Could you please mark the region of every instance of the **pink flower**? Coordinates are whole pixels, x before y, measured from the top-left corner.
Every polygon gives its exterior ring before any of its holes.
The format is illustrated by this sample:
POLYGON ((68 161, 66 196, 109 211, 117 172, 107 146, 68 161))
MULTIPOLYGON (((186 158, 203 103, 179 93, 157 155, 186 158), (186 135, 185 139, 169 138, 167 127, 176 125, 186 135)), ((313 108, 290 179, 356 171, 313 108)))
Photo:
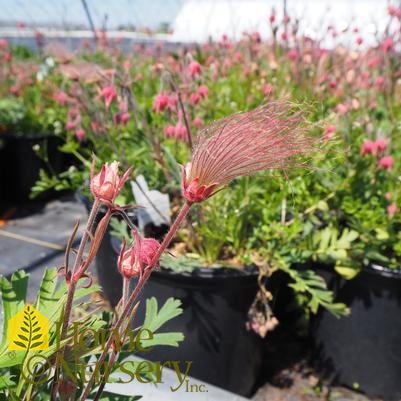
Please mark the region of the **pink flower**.
POLYGON ((65 127, 67 131, 71 131, 75 129, 75 123, 72 121, 70 120, 66 122, 66 126, 65 127))
POLYGON ((201 97, 198 92, 195 92, 190 95, 190 101, 193 105, 197 105, 200 102, 201 98, 201 97))
POLYGON ((361 45, 363 42, 363 38, 359 36, 356 38, 356 41, 357 45, 361 45))
POLYGON ((3 49, 7 48, 8 46, 9 45, 7 40, 6 39, 2 39, 1 37, 0 42, 0 48, 3 49))
POLYGON ((153 268, 157 266, 159 262, 157 261, 151 267, 150 265, 154 258, 156 256, 160 246, 159 242, 151 238, 142 238, 139 234, 137 230, 133 230, 132 233, 134 237, 134 244, 129 248, 125 250, 125 244, 123 244, 118 260, 118 268, 122 275, 127 278, 132 278, 141 275, 144 270, 149 267, 153 268))
POLYGON ((391 203, 387 208, 387 211, 389 218, 393 218, 394 216, 398 211, 399 210, 395 203, 391 203))
POLYGON ((384 152, 386 150, 387 146, 387 141, 383 139, 377 139, 375 142, 375 146, 377 151, 380 152, 384 152))
POLYGON ((175 131, 175 127, 173 125, 169 124, 164 128, 164 133, 166 138, 173 138, 174 136, 175 131))
POLYGON ((382 88, 385 82, 385 78, 382 76, 378 76, 376 79, 375 83, 377 87, 381 88, 381 86, 382 88))
POLYGON ((130 114, 127 112, 119 112, 121 113, 117 113, 114 117, 114 120, 117 125, 127 125, 130 119, 130 114))
POLYGON ((276 14, 274 10, 273 9, 269 17, 269 19, 270 23, 274 23, 276 19, 276 14))
POLYGON ((189 65, 188 64, 188 69, 189 73, 192 78, 195 78, 201 75, 201 65, 196 61, 191 61, 189 65))
POLYGON ((68 97, 66 93, 62 91, 57 91, 53 96, 53 98, 59 105, 63 106, 67 103, 68 99, 68 97))
POLYGON ((379 167, 383 168, 387 170, 391 170, 393 166, 394 163, 393 158, 392 156, 383 156, 379 161, 378 163, 379 167))
POLYGON ((115 199, 118 195, 127 180, 128 180, 131 173, 131 167, 124 173, 122 177, 119 176, 119 162, 115 161, 110 164, 106 163, 102 166, 101 170, 98 174, 94 176, 94 162, 93 160, 91 171, 91 181, 90 186, 92 194, 100 201, 109 204, 113 203, 115 199))
POLYGON ((108 109, 113 101, 116 99, 117 99, 117 93, 113 85, 109 85, 107 86, 101 90, 100 95, 100 96, 104 98, 105 102, 106 109, 108 109))
POLYGON ((193 125, 197 128, 200 128, 203 124, 203 122, 201 118, 199 117, 195 117, 193 121, 193 125))
POLYGON ((205 85, 200 85, 198 89, 198 93, 202 98, 206 98, 208 95, 209 90, 207 86, 205 85))
POLYGON ((294 49, 290 50, 287 54, 288 58, 292 61, 294 61, 298 58, 298 54, 297 50, 294 49))
POLYGON ((336 125, 329 125, 326 129, 324 133, 324 138, 326 141, 331 140, 334 136, 336 127, 334 126, 336 125))
POLYGON ((362 145, 361 149, 361 153, 362 155, 375 154, 376 152, 376 143, 370 140, 365 140, 362 145))
POLYGON ((382 43, 382 48, 384 52, 388 52, 393 49, 393 40, 390 38, 386 38, 382 43))
POLYGON ((273 89, 273 86, 270 84, 265 84, 263 87, 263 93, 265 97, 269 96, 273 89))
POLYGON ((308 154, 314 149, 314 141, 306 136, 303 121, 299 114, 291 113, 291 105, 284 101, 277 101, 249 112, 236 114, 215 122, 204 129, 198 135, 191 160, 182 170, 182 181, 183 195, 188 203, 202 202, 237 177, 248 175, 266 169, 284 169, 293 164, 296 156, 308 154))
POLYGON ((134 81, 139 82, 143 80, 143 76, 139 71, 135 76, 134 81))
POLYGON ((154 111, 159 113, 162 112, 168 107, 169 103, 169 99, 168 95, 164 92, 162 91, 157 95, 153 104, 153 109, 154 111))
POLYGON ((186 141, 188 140, 188 135, 186 127, 181 123, 179 121, 174 128, 174 134, 175 138, 179 140, 186 141))
POLYGON ((84 130, 85 129, 80 128, 78 129, 77 129, 75 134, 77 138, 80 142, 84 140, 86 136, 86 134, 84 130))
POLYGON ((393 196, 394 195, 390 192, 387 192, 385 195, 385 199, 389 201, 392 200, 393 196))

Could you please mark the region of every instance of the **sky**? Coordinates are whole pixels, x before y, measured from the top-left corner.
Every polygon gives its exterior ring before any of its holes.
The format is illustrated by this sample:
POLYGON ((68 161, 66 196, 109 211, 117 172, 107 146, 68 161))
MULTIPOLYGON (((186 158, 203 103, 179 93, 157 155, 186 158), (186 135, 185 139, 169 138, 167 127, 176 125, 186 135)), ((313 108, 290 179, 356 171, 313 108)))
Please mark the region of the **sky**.
MULTIPOLYGON (((86 0, 96 27, 102 27, 106 14, 107 16, 107 29, 115 29, 120 25, 133 25, 139 27, 149 27, 153 28, 158 27, 161 23, 174 21, 176 15, 184 2, 184 0, 86 0)), ((15 24, 20 21, 26 23, 27 26, 53 23, 59 26, 68 28, 70 24, 79 24, 89 28, 88 21, 81 0, 0 0, 0 22, 9 21, 15 24)))

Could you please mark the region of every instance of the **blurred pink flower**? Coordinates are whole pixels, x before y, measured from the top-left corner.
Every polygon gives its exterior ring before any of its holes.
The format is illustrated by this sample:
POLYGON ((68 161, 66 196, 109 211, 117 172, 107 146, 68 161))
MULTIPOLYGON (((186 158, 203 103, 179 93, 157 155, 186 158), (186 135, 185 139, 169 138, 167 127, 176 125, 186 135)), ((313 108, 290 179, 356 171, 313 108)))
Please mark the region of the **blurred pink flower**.
POLYGON ((71 131, 75 129, 75 125, 74 121, 69 120, 66 122, 66 126, 65 127, 67 131, 71 131))
POLYGON ((198 89, 198 93, 202 98, 206 98, 208 95, 209 90, 207 86, 205 85, 200 85, 198 89))
POLYGON ((386 52, 388 52, 393 49, 393 44, 394 46, 393 40, 391 38, 387 38, 383 40, 382 45, 382 49, 386 52))
POLYGON ((193 121, 193 123, 196 128, 200 128, 203 124, 203 122, 201 118, 199 117, 195 117, 193 121))
POLYGON ((200 102, 201 98, 200 94, 197 92, 195 92, 190 95, 190 102, 194 105, 198 104, 200 102))
POLYGON ((288 58, 292 61, 294 61, 298 58, 298 54, 297 50, 294 49, 290 50, 287 54, 288 58))
POLYGON ((296 156, 309 154, 315 148, 313 139, 306 136, 304 122, 299 113, 291 113, 291 105, 285 101, 276 101, 248 112, 236 114, 220 120, 204 128, 199 134, 195 143, 191 161, 182 168, 182 178, 183 196, 191 203, 203 201, 237 177, 248 175, 266 169, 284 169, 292 165, 296 156))
POLYGON ((174 128, 174 134, 175 138, 179 140, 186 141, 188 140, 188 135, 186 127, 180 122, 178 122, 174 128))
POLYGON ((376 140, 375 143, 376 150, 379 152, 384 152, 386 150, 387 146, 387 141, 383 139, 380 138, 376 140))
POLYGON ((329 125, 325 130, 324 134, 324 138, 326 141, 331 140, 334 136, 336 127, 334 126, 336 125, 329 125))
POLYGON ((379 167, 383 168, 387 170, 391 170, 393 167, 394 162, 392 156, 388 155, 389 156, 384 156, 380 159, 378 163, 379 167))
POLYGON ((191 61, 189 65, 188 64, 188 69, 189 73, 192 78, 195 78, 201 75, 201 65, 196 61, 191 61))
POLYGON ((387 211, 389 218, 393 218, 394 216, 398 211, 399 210, 395 203, 391 203, 387 208, 387 211))
MULTIPOLYGON (((157 240, 150 238, 142 238, 139 234, 137 230, 131 230, 134 237, 134 242, 132 246, 125 250, 125 242, 122 246, 118 260, 118 267, 121 274, 127 278, 131 278, 139 276, 150 264, 152 260, 159 250, 160 245, 157 240)), ((156 265, 158 265, 157 261, 156 265)))
POLYGON ((154 111, 159 113, 164 111, 167 107, 169 104, 169 97, 166 93, 162 91, 156 97, 153 104, 153 109, 154 111))
POLYGON ((75 133, 76 137, 80 142, 84 140, 86 136, 86 134, 83 128, 78 128, 80 129, 77 129, 75 133))
POLYGON ((101 90, 100 95, 100 96, 104 98, 105 102, 105 105, 107 109, 109 108, 112 102, 116 99, 117 99, 117 93, 113 85, 109 85, 107 86, 101 90))
POLYGON ((68 100, 68 95, 64 92, 60 90, 55 93, 54 92, 53 99, 60 105, 64 107, 68 100))
POLYGON ((273 86, 270 84, 265 84, 263 87, 263 93, 265 97, 266 95, 266 97, 270 95, 273 89, 273 86))
POLYGON ((174 136, 175 131, 175 127, 173 125, 169 124, 164 128, 164 133, 166 138, 173 138, 174 136))
POLYGON ((376 152, 376 143, 370 140, 365 140, 362 145, 361 149, 361 153, 362 155, 375 154, 376 152))

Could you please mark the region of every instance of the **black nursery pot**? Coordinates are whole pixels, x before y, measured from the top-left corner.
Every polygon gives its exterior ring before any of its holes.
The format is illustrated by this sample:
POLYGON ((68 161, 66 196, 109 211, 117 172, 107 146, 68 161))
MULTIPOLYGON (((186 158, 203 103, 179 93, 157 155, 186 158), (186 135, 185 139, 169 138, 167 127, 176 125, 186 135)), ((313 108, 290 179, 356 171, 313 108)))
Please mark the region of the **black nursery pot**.
POLYGON ((356 387, 370 396, 377 396, 390 400, 399 400, 401 396, 401 270, 392 270, 373 265, 365 269, 355 278, 349 281, 345 281, 332 271, 325 270, 318 271, 327 279, 329 287, 334 291, 336 301, 345 302, 351 309, 351 315, 340 319, 336 318, 326 311, 320 311, 312 327, 312 333, 314 340, 316 355, 315 363, 321 373, 336 382, 352 387, 356 387))
MULTIPOLYGON (((58 172, 62 172, 66 164, 65 159, 66 155, 60 152, 58 148, 62 143, 61 139, 52 135, 18 136, 6 135, 4 138, 3 147, 1 151, 1 163, 3 170, 5 167, 5 178, 2 194, 2 200, 6 201, 21 202, 28 200, 32 188, 39 177, 40 168, 48 171, 48 167, 33 150, 33 146, 37 145, 47 150, 50 165, 53 171, 58 172)), ((38 199, 48 199, 54 196, 54 192, 49 192, 43 195, 38 199)))
MULTIPOLYGON (((173 297, 182 300, 183 314, 169 321, 162 327, 161 332, 182 332, 186 339, 177 347, 159 346, 141 355, 145 358, 157 362, 180 361, 182 366, 186 366, 186 361, 193 361, 188 375, 241 395, 248 396, 252 394, 262 366, 263 340, 254 333, 247 330, 245 325, 248 311, 258 290, 257 274, 253 271, 223 268, 215 269, 198 268, 191 273, 176 273, 164 268, 153 272, 139 296, 140 304, 135 320, 139 326, 145 319, 146 299, 156 297, 160 308, 168 298, 173 297)), ((116 265, 119 246, 118 241, 114 243, 112 238, 108 232, 102 243, 96 259, 96 265, 100 283, 105 295, 113 306, 120 300, 122 289, 122 280, 116 265)))
POLYGON ((144 354, 147 359, 155 361, 181 361, 184 366, 186 361, 192 361, 189 375, 241 395, 248 396, 252 394, 261 369, 263 350, 263 340, 254 333, 247 330, 245 326, 248 311, 258 290, 257 275, 250 273, 243 273, 234 269, 204 269, 198 268, 191 274, 178 274, 165 269, 154 271, 140 295, 142 302, 137 314, 137 323, 142 322, 145 316, 145 299, 155 296, 160 306, 170 297, 181 299, 184 313, 163 325, 162 331, 181 331, 186 339, 176 348, 160 346, 144 354))

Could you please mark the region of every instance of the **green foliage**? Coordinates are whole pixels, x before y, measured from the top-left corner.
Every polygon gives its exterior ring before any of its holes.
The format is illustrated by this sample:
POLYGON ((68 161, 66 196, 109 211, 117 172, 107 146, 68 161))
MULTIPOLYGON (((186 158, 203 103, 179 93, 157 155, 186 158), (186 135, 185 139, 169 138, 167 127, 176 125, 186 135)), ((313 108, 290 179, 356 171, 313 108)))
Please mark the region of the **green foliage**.
MULTIPOLYGON (((34 344, 26 351, 8 351, 8 321, 25 306, 29 275, 22 271, 15 272, 10 280, 2 277, 0 281, 0 287, 2 298, 2 311, 3 315, 2 340, 0 346, 0 391, 10 399, 20 400, 35 393, 35 399, 42 401, 49 400, 50 386, 49 380, 37 385, 28 382, 24 379, 29 377, 33 370, 31 357, 37 356, 51 360, 59 350, 58 345, 62 346, 74 339, 73 324, 68 330, 66 340, 58 344, 56 332, 57 322, 61 322, 65 306, 67 286, 65 282, 58 282, 57 269, 50 269, 45 271, 36 300, 32 306, 49 320, 49 348, 45 350, 32 350, 34 344)), ((111 327, 112 317, 111 312, 95 313, 91 312, 93 305, 87 297, 99 290, 99 286, 93 285, 88 288, 78 288, 75 293, 74 304, 74 309, 83 313, 78 325, 78 336, 83 336, 85 343, 85 348, 80 348, 76 351, 79 362, 88 364, 90 357, 99 355, 102 350, 100 344, 94 343, 94 338, 87 334, 92 330, 97 331, 101 329, 107 330, 111 327)), ((152 331, 153 339, 144 341, 143 346, 149 346, 164 345, 177 346, 184 336, 180 333, 157 332, 166 322, 182 313, 180 301, 169 299, 159 310, 156 300, 153 298, 147 302, 146 318, 143 327, 152 331)), ((68 363, 74 360, 73 354, 68 351, 63 355, 68 363)), ((105 393, 102 399, 120 399, 119 396, 105 393)), ((80 391, 83 384, 79 372, 76 372, 80 391)), ((114 364, 111 370, 111 374, 118 372, 119 364, 114 364)), ((24 333, 20 336, 22 346, 28 341, 24 333)), ((33 341, 39 342, 38 333, 34 333, 33 341)), ((125 357, 126 352, 120 352, 119 358, 125 357)), ((139 399, 138 396, 133 396, 128 399, 139 399)), ((69 367, 73 371, 73 365, 69 367)))

